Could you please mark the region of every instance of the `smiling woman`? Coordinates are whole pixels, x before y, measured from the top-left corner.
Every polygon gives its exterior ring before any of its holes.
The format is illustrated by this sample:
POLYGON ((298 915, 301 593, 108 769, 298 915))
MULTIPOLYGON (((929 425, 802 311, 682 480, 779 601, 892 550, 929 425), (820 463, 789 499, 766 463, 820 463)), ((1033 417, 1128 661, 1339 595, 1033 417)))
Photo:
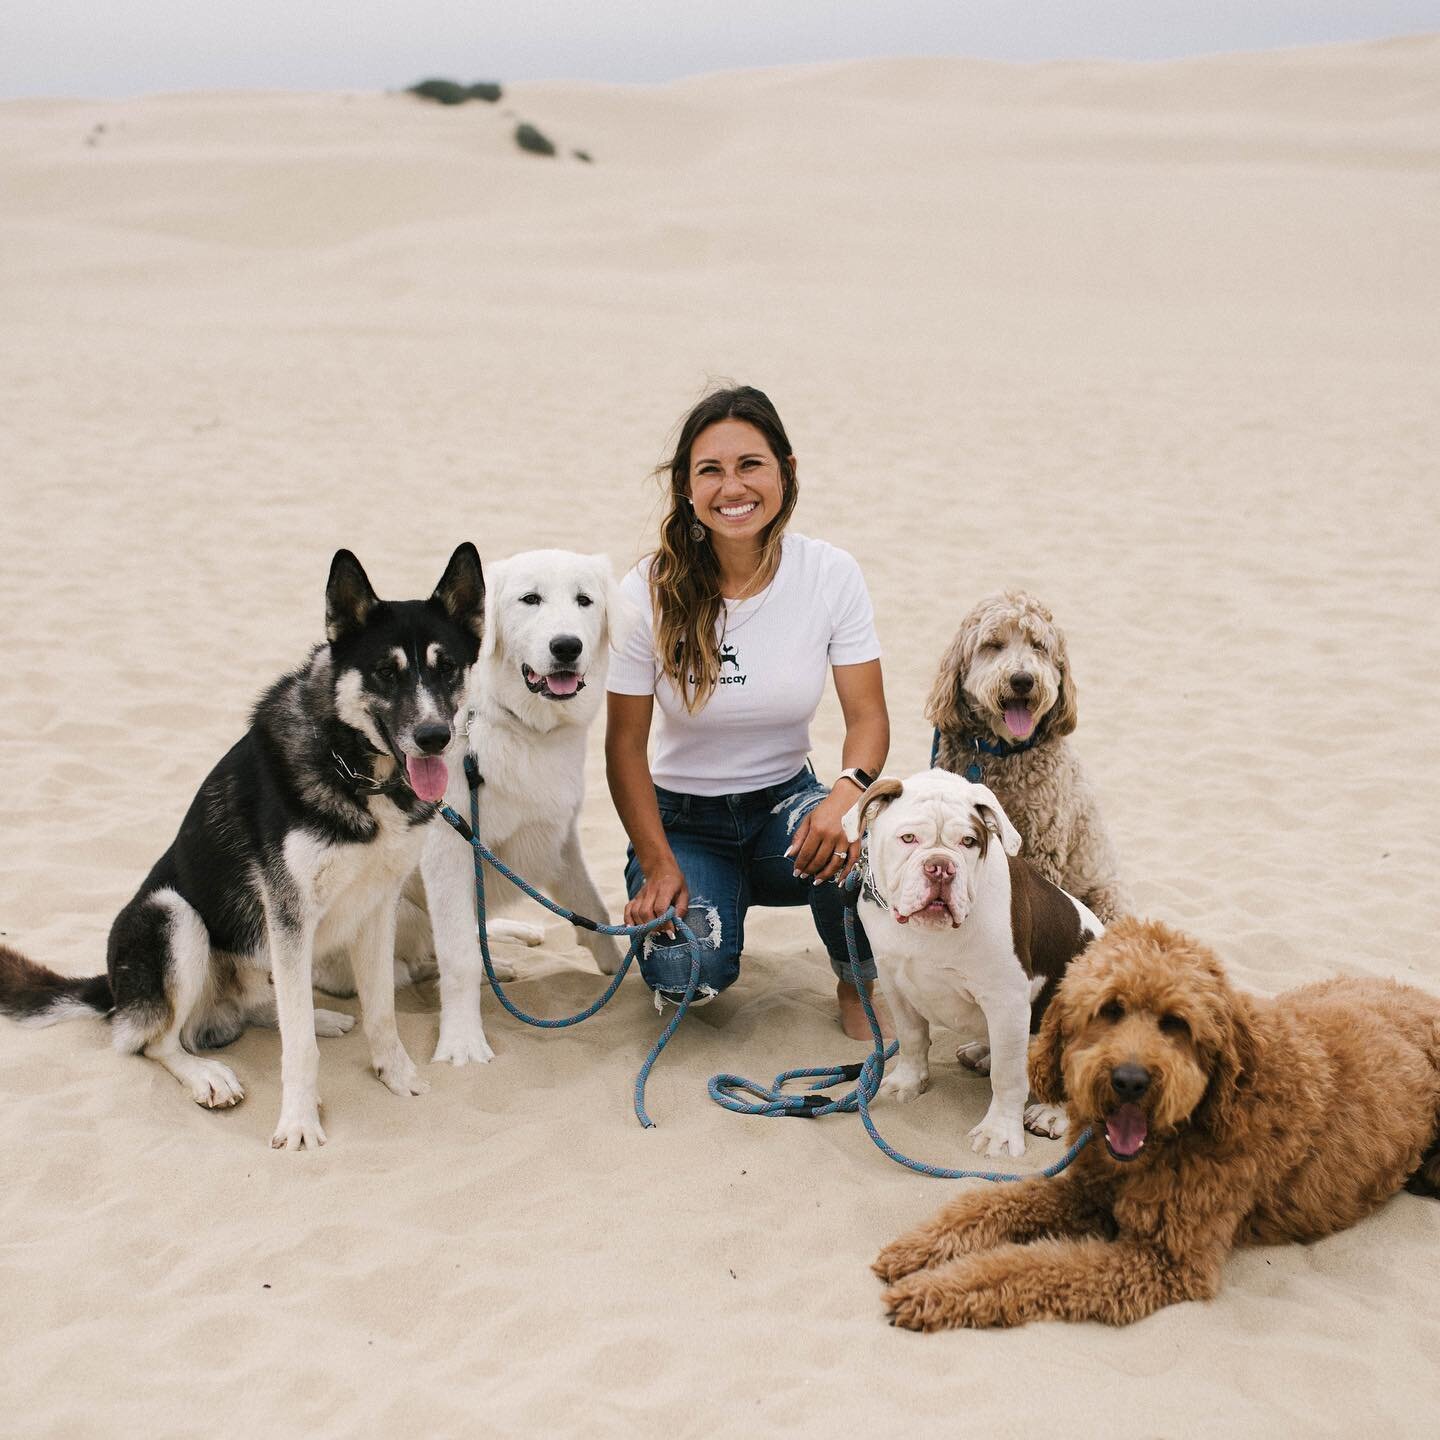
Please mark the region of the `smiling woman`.
MULTIPOLYGON (((886 759, 889 735, 873 610, 854 558, 823 542, 786 532, 799 493, 796 461, 783 425, 768 397, 750 386, 707 395, 685 418, 669 469, 670 500, 656 551, 626 577, 621 587, 652 619, 617 654, 610 673, 606 751, 610 789, 629 836, 626 923, 642 924, 674 905, 709 943, 702 958, 702 998, 711 998, 737 979, 748 905, 810 906, 835 971, 843 1026, 857 1040, 868 1036, 858 993, 849 980, 839 882, 859 857, 840 822, 886 759), (829 792, 809 765, 810 731, 829 667, 847 726, 840 775, 829 792), (653 770, 647 752, 656 701, 660 710, 653 770)), ((658 997, 676 1000, 686 989, 691 957, 669 937, 657 934, 642 957, 641 972, 658 997)))

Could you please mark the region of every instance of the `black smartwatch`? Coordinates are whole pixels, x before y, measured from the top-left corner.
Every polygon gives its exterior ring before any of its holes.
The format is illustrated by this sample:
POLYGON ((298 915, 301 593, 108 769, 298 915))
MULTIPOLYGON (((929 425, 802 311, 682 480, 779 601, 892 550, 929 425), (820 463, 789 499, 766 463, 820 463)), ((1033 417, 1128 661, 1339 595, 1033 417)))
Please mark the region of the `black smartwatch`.
POLYGON ((876 777, 860 767, 850 767, 840 772, 837 781, 844 779, 849 780, 859 787, 862 793, 875 783, 876 777))

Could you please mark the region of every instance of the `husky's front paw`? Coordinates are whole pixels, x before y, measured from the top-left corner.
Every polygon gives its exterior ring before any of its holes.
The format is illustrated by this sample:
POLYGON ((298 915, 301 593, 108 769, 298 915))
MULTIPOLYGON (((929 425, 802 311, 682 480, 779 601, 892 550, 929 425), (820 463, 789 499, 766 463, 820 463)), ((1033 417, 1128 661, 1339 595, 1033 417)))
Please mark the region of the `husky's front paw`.
POLYGON ((416 1066, 402 1046, 397 1043, 389 1052, 374 1059, 374 1067, 379 1078, 393 1093, 403 1097, 419 1096, 428 1092, 430 1088, 429 1083, 420 1077, 416 1066))
POLYGON ((283 1106, 277 1129, 271 1139, 271 1148, 291 1150, 317 1149, 326 1143, 326 1136, 319 1119, 318 1103, 283 1106))
POLYGON ((230 1068, 218 1061, 194 1056, 186 1084, 190 1094, 197 1104, 210 1109, 231 1108, 244 1098, 243 1086, 230 1068))
POLYGON ((478 1021, 471 1027, 453 1025, 447 1026, 442 1019, 439 1039, 431 1063, 448 1062, 457 1067, 472 1063, 484 1064, 494 1058, 494 1052, 486 1041, 483 1030, 478 1021))
POLYGON ((1025 1150, 1024 1129, 1021 1117, 998 1114, 992 1109, 981 1122, 969 1132, 972 1139, 972 1151, 993 1157, 1008 1154, 1017 1157, 1022 1156, 1025 1150))

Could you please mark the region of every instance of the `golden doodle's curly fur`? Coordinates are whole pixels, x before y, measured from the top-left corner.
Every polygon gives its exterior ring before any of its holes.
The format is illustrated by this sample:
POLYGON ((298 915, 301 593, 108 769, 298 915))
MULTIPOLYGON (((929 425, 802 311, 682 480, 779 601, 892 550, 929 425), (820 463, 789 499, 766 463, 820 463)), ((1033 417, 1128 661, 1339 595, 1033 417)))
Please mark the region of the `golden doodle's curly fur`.
POLYGON ((894 1323, 913 1329, 1012 1325, 1045 1318, 1130 1323, 1176 1301, 1210 1298, 1218 1292, 1224 1258, 1234 1245, 1314 1240, 1357 1222, 1404 1186, 1436 1194, 1440 1176, 1440 997, 1387 980, 1344 978, 1308 985, 1269 1000, 1235 990, 1210 950, 1162 924, 1126 919, 1110 929, 1070 966, 1031 1049, 1031 1085, 1039 1100, 1067 1106, 1071 1127, 1093 1126, 1095 1137, 1063 1175, 969 1191, 882 1251, 873 1268, 890 1285, 884 1301, 894 1323))
POLYGON ((1064 635, 1043 603, 1023 590, 1006 590, 983 598, 967 613, 941 661, 926 707, 926 716, 940 733, 938 767, 962 775, 975 763, 1024 839, 1024 855, 1045 878, 1083 901, 1106 925, 1131 909, 1119 876, 1117 858, 1101 819, 1098 804, 1068 738, 1078 721, 1075 686, 1064 635), (1020 735, 1007 720, 1007 711, 1025 730, 1020 735))

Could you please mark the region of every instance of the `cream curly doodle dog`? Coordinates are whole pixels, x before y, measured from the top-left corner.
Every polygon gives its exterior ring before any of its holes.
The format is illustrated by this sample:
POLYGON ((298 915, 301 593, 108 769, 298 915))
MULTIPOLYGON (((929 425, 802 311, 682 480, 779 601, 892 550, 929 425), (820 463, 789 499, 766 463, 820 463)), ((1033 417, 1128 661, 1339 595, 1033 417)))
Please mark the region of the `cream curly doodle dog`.
POLYGON ((894 1324, 913 1329, 1006 1326, 1047 1319, 1132 1323, 1171 1303, 1212 1298, 1219 1290, 1224 1259, 1235 1245, 1313 1241, 1358 1222, 1404 1186, 1425 1194, 1440 1194, 1440 997, 1390 980, 1345 977, 1311 984, 1270 999, 1236 991, 1209 949, 1160 923, 1123 919, 1070 967, 1032 1048, 1029 1075, 1037 1095, 1066 1105, 1072 1125, 1092 1125, 1097 1136, 1062 1175, 970 1190, 882 1251, 872 1268, 891 1285, 883 1300, 894 1324))
POLYGON ((1107 924, 1132 909, 1119 875, 1117 857, 1101 818, 1097 800, 1068 737, 1079 722, 1076 695, 1065 638, 1045 604, 1023 590, 1008 590, 985 597, 966 615, 942 659, 926 707, 926 716, 939 732, 938 766, 991 787, 1024 839, 1026 857, 1046 879, 1077 897, 1107 924))

